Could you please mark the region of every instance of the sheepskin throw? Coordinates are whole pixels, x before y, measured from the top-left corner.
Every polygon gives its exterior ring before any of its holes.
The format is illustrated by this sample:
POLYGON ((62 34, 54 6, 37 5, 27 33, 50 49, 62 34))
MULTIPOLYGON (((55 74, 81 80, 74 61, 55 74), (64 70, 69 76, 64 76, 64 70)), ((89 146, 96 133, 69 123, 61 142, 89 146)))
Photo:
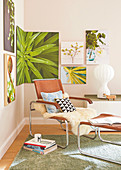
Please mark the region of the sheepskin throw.
MULTIPOLYGON (((54 116, 58 117, 62 117, 65 118, 70 122, 72 129, 71 129, 74 134, 77 135, 77 129, 80 122, 81 121, 87 121, 92 118, 97 116, 97 114, 95 110, 90 108, 76 108, 76 111, 64 113, 50 113, 52 114, 47 113, 47 112, 43 114, 44 119, 45 118, 49 118, 54 116)), ((80 136, 86 134, 87 134, 93 129, 89 126, 85 125, 81 125, 80 128, 80 136)))

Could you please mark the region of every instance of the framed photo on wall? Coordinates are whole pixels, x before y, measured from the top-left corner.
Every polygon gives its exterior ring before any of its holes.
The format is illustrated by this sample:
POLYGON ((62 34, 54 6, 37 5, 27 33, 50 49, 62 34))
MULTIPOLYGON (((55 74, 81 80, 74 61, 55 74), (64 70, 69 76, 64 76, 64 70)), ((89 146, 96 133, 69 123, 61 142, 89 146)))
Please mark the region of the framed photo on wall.
POLYGON ((16 61, 15 56, 9 55, 10 54, 5 54, 4 59, 4 104, 5 106, 14 101, 15 99, 15 95, 16 79, 16 61))
POLYGON ((109 50, 108 39, 108 35, 107 31, 99 30, 86 30, 86 64, 109 64, 109 50))
POLYGON ((77 64, 83 64, 84 62, 84 43, 82 42, 78 42, 79 41, 75 42, 62 42, 61 45, 61 64, 72 64, 70 65, 77 64))
POLYGON ((3 0, 3 6, 4 16, 3 14, 4 18, 4 50, 14 53, 14 42, 15 26, 15 9, 14 2, 11 0, 3 0))
POLYGON ((59 58, 59 32, 27 32, 23 31, 20 27, 17 26, 17 85, 20 85, 24 83, 32 83, 34 79, 45 79, 58 78, 59 58))
POLYGON ((86 67, 73 67, 67 66, 69 67, 65 66, 62 66, 61 69, 61 80, 63 84, 86 84, 86 67))

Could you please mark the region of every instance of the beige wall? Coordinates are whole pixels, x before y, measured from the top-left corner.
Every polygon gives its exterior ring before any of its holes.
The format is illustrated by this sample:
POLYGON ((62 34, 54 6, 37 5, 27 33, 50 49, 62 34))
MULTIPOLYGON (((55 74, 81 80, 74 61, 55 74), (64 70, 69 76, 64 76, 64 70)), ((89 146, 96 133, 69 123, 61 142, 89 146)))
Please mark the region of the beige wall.
MULTIPOLYGON (((1 157, 3 146, 6 142, 10 136, 22 120, 23 120, 24 116, 24 85, 16 87, 16 100, 10 104, 4 107, 4 57, 3 55, 7 52, 3 50, 3 39, 2 41, 3 36, 3 0, 0 0, 0 22, 2 25, 0 25, 0 59, 1 57, 0 64, 0 157, 1 157)), ((23 29, 24 23, 24 0, 15 0, 15 14, 16 19, 15 20, 17 25, 21 26, 23 29)), ((8 52, 6 53, 14 55, 16 54, 9 53, 8 52)), ((16 37, 15 38, 16 40, 16 37)))
MULTIPOLYGON (((115 71, 115 76, 113 80, 109 84, 110 89, 112 94, 113 93, 121 94, 121 75, 120 77, 121 70, 121 56, 120 52, 121 28, 121 22, 119 21, 121 14, 121 1, 119 0, 112 1, 108 0, 50 0, 15 0, 16 18, 16 25, 18 25, 22 28, 27 31, 60 31, 60 41, 84 41, 84 31, 87 29, 106 29, 109 33, 110 57, 110 63, 113 67, 115 71)), ((16 87, 16 100, 12 103, 5 107, 4 106, 4 59, 3 54, 6 53, 3 49, 3 42, 1 38, 0 43, 0 59, 1 57, 0 66, 0 128, 0 152, 1 148, 7 139, 16 128, 23 119, 25 113, 25 117, 27 117, 29 113, 29 105, 30 101, 36 98, 34 86, 33 84, 27 84, 21 85, 16 87)), ((64 85, 65 91, 72 95, 78 96, 86 94, 96 94, 99 84, 95 79, 93 75, 93 70, 95 66, 87 66, 87 85, 64 85)), ((0 0, 0 19, 1 23, 0 30, 0 37, 3 37, 3 2, 4 1, 0 0)), ((35 116, 39 116, 36 113, 35 116)))
MULTIPOLYGON (((84 37, 84 33, 86 29, 100 29, 107 30, 109 34, 110 58, 110 65, 112 65, 115 71, 115 76, 113 80, 109 83, 109 87, 112 93, 121 93, 121 75, 120 77, 121 69, 121 55, 120 51, 121 41, 120 43, 121 37, 121 23, 119 19, 121 15, 121 1, 119 0, 112 1, 108 0, 50 0, 25 0, 25 14, 24 27, 26 31, 60 31, 60 41, 85 41, 84 37)), ((87 85, 64 85, 65 91, 72 95, 81 96, 85 94, 96 94, 99 86, 98 82, 95 79, 93 75, 93 70, 95 66, 91 65, 92 66, 87 66, 87 85)), ((25 105, 24 112, 25 110, 25 116, 29 115, 28 114, 28 107, 29 101, 35 98, 34 89, 33 85, 25 85, 25 105)))

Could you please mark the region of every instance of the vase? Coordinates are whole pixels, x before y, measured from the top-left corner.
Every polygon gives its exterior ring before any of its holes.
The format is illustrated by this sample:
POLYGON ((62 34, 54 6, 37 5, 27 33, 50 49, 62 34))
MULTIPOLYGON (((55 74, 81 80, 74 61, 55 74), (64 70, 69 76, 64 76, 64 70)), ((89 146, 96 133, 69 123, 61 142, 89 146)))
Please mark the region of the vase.
POLYGON ((87 49, 87 60, 90 61, 94 61, 95 57, 96 57, 95 52, 95 50, 91 49, 87 49))

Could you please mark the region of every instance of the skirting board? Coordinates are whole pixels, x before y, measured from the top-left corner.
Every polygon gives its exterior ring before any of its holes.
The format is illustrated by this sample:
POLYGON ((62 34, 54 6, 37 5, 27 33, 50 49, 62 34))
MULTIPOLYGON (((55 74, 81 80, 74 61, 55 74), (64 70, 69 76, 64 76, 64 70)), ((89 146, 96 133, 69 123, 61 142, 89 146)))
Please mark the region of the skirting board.
MULTIPOLYGON (((0 148, 0 159, 3 157, 6 152, 13 142, 18 135, 21 131, 24 126, 24 125, 29 124, 29 118, 27 117, 25 118, 24 118, 16 128, 10 135, 4 143, 0 148)), ((56 120, 45 119, 41 117, 33 117, 32 120, 32 124, 38 124, 42 125, 43 123, 43 125, 48 124, 58 124, 58 121, 56 120)))
POLYGON ((21 131, 23 128, 25 124, 25 119, 23 119, 16 128, 11 134, 0 148, 0 159, 1 159, 11 145, 14 141, 15 139, 21 131))
MULTIPOLYGON (((49 124, 47 125, 52 124, 60 124, 57 120, 49 119, 45 119, 42 117, 32 117, 32 125, 44 125, 49 124)), ((29 125, 29 118, 27 117, 25 117, 25 124, 29 125)), ((101 128, 99 129, 102 131, 115 131, 113 130, 101 128)), ((94 131, 93 129, 92 131, 94 131)))
MULTIPOLYGON (((32 124, 34 124, 38 125, 39 123, 39 125, 52 124, 58 124, 60 123, 56 120, 50 119, 45 119, 42 117, 32 117, 32 124)), ((29 124, 29 118, 27 117, 25 117, 25 124, 29 124)))
MULTIPOLYGON (((11 134, 0 148, 0 159, 1 159, 11 145, 15 139, 21 131, 24 126, 25 125, 27 124, 28 126, 29 122, 29 118, 27 117, 25 118, 24 118, 16 128, 11 134)), ((39 125, 52 124, 58 124, 60 123, 56 120, 45 119, 41 117, 33 117, 32 120, 32 125, 34 124, 38 125, 39 123, 39 125)), ((109 131, 111 130, 101 129, 103 131, 109 131)))

